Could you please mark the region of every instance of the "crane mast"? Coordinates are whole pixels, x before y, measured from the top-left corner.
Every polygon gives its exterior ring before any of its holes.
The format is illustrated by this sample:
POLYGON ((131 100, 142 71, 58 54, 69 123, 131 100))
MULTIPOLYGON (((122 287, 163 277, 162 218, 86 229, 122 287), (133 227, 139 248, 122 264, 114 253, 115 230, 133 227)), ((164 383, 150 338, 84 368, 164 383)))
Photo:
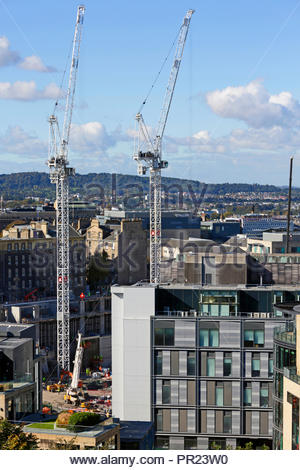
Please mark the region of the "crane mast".
POLYGON ((74 364, 73 370, 72 379, 70 387, 70 391, 75 392, 73 391, 77 391, 80 376, 80 372, 82 361, 84 349, 82 345, 81 344, 81 334, 79 331, 78 336, 77 348, 76 350, 74 364))
POLYGON ((139 131, 137 149, 134 154, 134 158, 138 163, 138 175, 145 175, 149 168, 149 195, 150 217, 150 284, 160 284, 161 248, 161 170, 168 167, 168 162, 161 159, 162 151, 162 140, 166 125, 182 58, 191 18, 195 10, 188 10, 184 18, 180 29, 175 56, 172 66, 155 137, 154 141, 151 140, 149 133, 141 113, 136 115, 139 131), (141 148, 143 144, 146 144, 147 150, 142 152, 141 148))
POLYGON ((62 136, 60 133, 58 122, 56 115, 51 115, 49 119, 50 128, 49 145, 48 165, 50 170, 50 179, 51 183, 56 184, 56 226, 57 248, 57 358, 59 369, 70 370, 70 350, 69 327, 70 316, 69 299, 69 277, 70 271, 69 252, 69 176, 75 175, 75 169, 68 166, 68 148, 74 101, 77 74, 83 22, 85 10, 83 5, 78 6, 73 43, 72 57, 70 69, 68 88, 67 92, 62 136))

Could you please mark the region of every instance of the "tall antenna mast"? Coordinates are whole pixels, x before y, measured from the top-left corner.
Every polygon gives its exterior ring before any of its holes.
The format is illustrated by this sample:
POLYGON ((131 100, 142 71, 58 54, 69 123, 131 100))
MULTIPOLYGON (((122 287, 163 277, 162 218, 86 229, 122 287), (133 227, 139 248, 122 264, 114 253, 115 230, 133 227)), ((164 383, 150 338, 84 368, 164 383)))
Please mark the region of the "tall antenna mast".
POLYGON ((292 179, 293 161, 293 157, 291 157, 290 160, 290 166, 289 183, 288 202, 287 224, 286 244, 286 248, 285 252, 288 253, 289 253, 290 249, 290 226, 291 206, 291 199, 292 183, 292 179))

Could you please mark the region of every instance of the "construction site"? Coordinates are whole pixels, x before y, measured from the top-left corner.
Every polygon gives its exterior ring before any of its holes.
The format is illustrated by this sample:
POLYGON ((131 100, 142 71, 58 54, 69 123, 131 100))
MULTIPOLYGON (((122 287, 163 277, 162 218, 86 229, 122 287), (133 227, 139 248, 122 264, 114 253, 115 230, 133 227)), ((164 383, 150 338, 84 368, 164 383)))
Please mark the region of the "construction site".
MULTIPOLYGON (((57 218, 51 227, 47 222, 24 224, 15 229, 13 224, 6 231, 5 249, 11 250, 10 237, 23 238, 49 238, 55 232, 56 237, 41 246, 46 250, 56 242, 56 265, 48 273, 49 263, 30 282, 31 289, 19 303, 4 303, 0 312, 3 327, 0 331, 0 340, 4 345, 0 352, 4 357, 1 373, 5 381, 0 384, 0 400, 3 404, 0 417, 11 420, 21 420, 27 423, 26 431, 38 437, 42 448, 51 448, 51 442, 61 435, 70 439, 78 438, 77 432, 88 433, 92 428, 94 433, 92 441, 83 440, 78 448, 100 448, 108 438, 111 448, 120 448, 120 441, 118 417, 112 417, 111 325, 110 295, 96 292, 95 298, 84 293, 85 255, 80 258, 82 266, 74 268, 72 246, 78 243, 79 237, 70 228, 69 178, 75 175, 75 169, 69 166, 68 153, 85 10, 82 4, 77 10, 68 81, 67 92, 62 94, 63 104, 58 98, 49 119, 49 143, 48 164, 51 182, 56 188, 55 214, 57 218), (27 348, 27 367, 24 355, 22 369, 16 374, 16 361, 18 361, 20 344, 27 348), (39 282, 42 275, 42 287, 46 291, 49 286, 52 297, 38 302, 39 282), (31 386, 32 396, 25 400, 22 391, 31 386), (58 118, 58 112, 64 108, 62 124, 58 118), (19 336, 19 340, 9 342, 9 338, 19 336), (28 363, 32 364, 32 371, 28 372, 28 363), (10 349, 9 354, 5 350, 5 343, 10 349), (74 294, 81 299, 74 302, 74 294), (47 440, 42 434, 48 432, 47 440)), ((161 170, 168 168, 168 162, 162 159, 162 142, 193 10, 188 10, 184 17, 174 45, 176 50, 157 129, 154 140, 150 136, 141 113, 149 94, 136 115, 139 131, 133 158, 138 164, 138 175, 145 175, 149 169, 150 273, 150 285, 160 284, 161 244, 161 170)), ((153 422, 145 422, 144 434, 150 435, 153 422)), ((132 283, 130 268, 125 283, 132 283)), ((25 265, 26 261, 24 254, 19 263, 25 265)), ((19 262, 14 255, 13 262, 17 267, 19 262)), ((22 270, 31 273, 31 266, 22 270)), ((19 249, 16 242, 13 250, 19 249)), ((7 254, 10 266, 11 255, 7 254)), ((124 429, 130 429, 128 422, 124 429)), ((21 250, 26 248, 23 241, 21 250)), ((130 242, 130 235, 126 243, 130 242)))
MULTIPOLYGON (((70 339, 70 292, 69 287, 70 267, 69 202, 69 177, 75 174, 74 168, 69 167, 68 156, 68 148, 73 110, 85 7, 79 5, 77 13, 67 95, 62 130, 60 130, 56 114, 57 102, 53 114, 49 117, 50 129, 50 139, 48 163, 51 182, 56 185, 57 268, 57 367, 56 374, 59 380, 55 380, 52 373, 43 381, 43 414, 67 410, 71 412, 92 411, 99 413, 108 418, 111 414, 111 386, 112 378, 110 370, 95 364, 94 370, 88 370, 82 375, 82 362, 87 343, 78 329, 77 345, 72 373, 70 359, 71 350, 70 339)), ((139 132, 134 158, 138 164, 138 174, 144 176, 149 169, 150 181, 150 284, 160 284, 161 242, 161 170, 168 167, 168 162, 162 160, 162 141, 166 125, 192 14, 194 10, 188 10, 179 31, 174 61, 173 61, 156 134, 154 141, 150 137, 141 112, 147 98, 144 101, 136 116, 139 132)))

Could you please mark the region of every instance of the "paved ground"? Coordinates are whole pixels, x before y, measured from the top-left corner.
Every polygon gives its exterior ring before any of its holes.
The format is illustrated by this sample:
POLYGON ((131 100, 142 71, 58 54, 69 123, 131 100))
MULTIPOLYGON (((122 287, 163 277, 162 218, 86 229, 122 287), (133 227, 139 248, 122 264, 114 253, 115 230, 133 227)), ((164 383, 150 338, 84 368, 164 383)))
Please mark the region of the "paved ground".
MULTIPOLYGON (((59 392, 51 392, 43 389, 43 402, 44 406, 51 404, 54 410, 60 411, 70 409, 74 409, 74 405, 65 403, 64 400, 65 391, 59 392)), ((111 401, 111 387, 108 387, 101 390, 87 390, 90 398, 89 401, 93 407, 94 411, 101 411, 105 412, 111 409, 111 405, 107 403, 101 404, 98 401, 107 398, 111 401)))

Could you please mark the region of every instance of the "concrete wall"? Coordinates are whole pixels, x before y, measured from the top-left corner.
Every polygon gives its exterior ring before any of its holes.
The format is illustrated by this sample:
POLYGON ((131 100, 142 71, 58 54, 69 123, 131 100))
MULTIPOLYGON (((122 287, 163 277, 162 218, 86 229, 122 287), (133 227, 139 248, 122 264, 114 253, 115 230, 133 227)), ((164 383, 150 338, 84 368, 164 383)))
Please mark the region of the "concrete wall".
POLYGON ((113 416, 119 418, 124 421, 128 420, 139 421, 151 421, 151 331, 150 316, 154 314, 155 304, 155 287, 112 287, 112 373, 113 377, 112 386, 112 408, 113 416))

